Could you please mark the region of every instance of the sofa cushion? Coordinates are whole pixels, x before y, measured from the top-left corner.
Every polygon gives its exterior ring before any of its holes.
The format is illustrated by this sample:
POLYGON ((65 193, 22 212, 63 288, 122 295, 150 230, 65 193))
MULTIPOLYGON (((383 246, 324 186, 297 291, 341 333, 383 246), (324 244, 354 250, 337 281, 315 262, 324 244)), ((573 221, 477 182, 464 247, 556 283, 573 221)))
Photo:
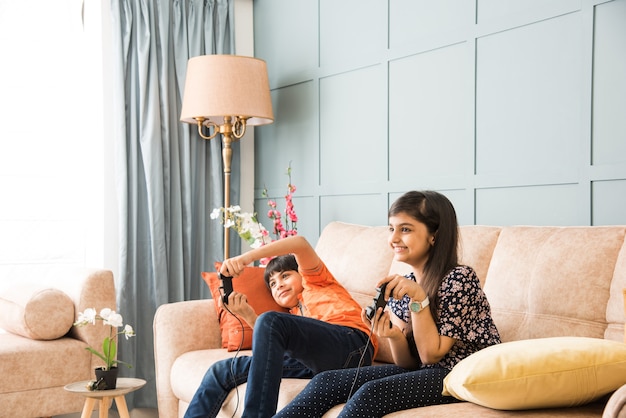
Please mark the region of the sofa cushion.
MULTIPOLYGON (((172 391, 177 398, 188 403, 192 398, 200 384, 204 375, 211 365, 222 360, 232 358, 233 354, 224 349, 208 349, 191 351, 182 354, 173 362, 170 373, 172 391)), ((246 350, 238 353, 238 356, 252 355, 252 351, 246 350)))
MULTIPOLYGON (((233 289, 237 292, 245 294, 250 305, 255 311, 259 315, 264 312, 271 310, 284 312, 288 312, 288 310, 278 305, 273 298, 263 279, 264 268, 258 267, 246 267, 244 271, 240 276, 233 278, 233 289)), ((215 302, 215 306, 218 315, 222 337, 222 347, 228 349, 228 351, 236 351, 241 345, 241 349, 250 349, 252 346, 252 328, 244 321, 240 321, 224 309, 220 307, 215 302)), ((221 283, 216 272, 203 272, 202 277, 209 287, 213 298, 216 302, 221 296, 220 287, 221 283)), ((216 270, 219 270, 220 264, 216 263, 216 270)))
POLYGON ((59 338, 67 334, 74 322, 74 304, 68 295, 58 289, 37 287, 37 285, 18 285, 6 289, 0 296, 0 327, 12 333, 36 340, 50 340, 59 338))
MULTIPOLYGON (((83 342, 69 337, 47 341, 36 340, 9 333, 0 335, 0 388, 1 395, 25 391, 33 391, 54 387, 61 388, 68 383, 93 378, 93 370, 91 366, 91 354, 86 349, 87 345, 83 342)), ((3 416, 2 407, 0 407, 0 416, 3 416)))
MULTIPOLYGON (((208 368, 216 362, 234 357, 223 349, 210 349, 208 350, 198 350, 185 353, 178 357, 172 365, 171 375, 172 390, 175 396, 185 404, 190 402, 201 382, 208 368)), ((306 385, 310 381, 306 379, 294 379, 284 378, 281 382, 277 406, 279 410, 289 403, 306 385)), ((243 409, 243 400, 245 396, 247 384, 244 383, 238 386, 237 391, 232 390, 225 400, 219 416, 239 416, 243 409), (233 414, 237 410, 239 414, 233 414)), ((252 351, 242 351, 239 356, 250 356, 252 351)))
POLYGON ((597 399, 615 390, 626 383, 626 344, 610 340, 582 337, 552 337, 504 343, 489 347, 475 353, 458 363, 444 380, 444 394, 494 409, 512 410, 575 406, 585 404, 597 399))

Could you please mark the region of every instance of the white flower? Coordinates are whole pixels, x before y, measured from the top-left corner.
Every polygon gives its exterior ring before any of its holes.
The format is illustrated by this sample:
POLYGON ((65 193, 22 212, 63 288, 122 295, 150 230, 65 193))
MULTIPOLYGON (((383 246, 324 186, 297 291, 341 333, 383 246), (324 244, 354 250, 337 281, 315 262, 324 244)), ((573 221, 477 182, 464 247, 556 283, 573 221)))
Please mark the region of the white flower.
POLYGON ((233 228, 243 240, 247 242, 252 248, 258 248, 265 244, 265 239, 269 234, 262 224, 257 220, 255 215, 247 212, 241 212, 241 207, 237 204, 226 208, 222 207, 213 209, 211 213, 211 219, 218 219, 222 213, 221 220, 224 228, 233 228))
POLYGON ((121 315, 116 313, 113 310, 108 317, 108 318, 104 319, 103 324, 108 325, 118 328, 123 326, 123 319, 121 315))
POLYGON ((259 248, 264 245, 264 241, 259 239, 256 239, 252 244, 251 242, 250 247, 254 249, 259 248))
POLYGON ((104 308, 100 311, 100 315, 101 319, 106 320, 107 320, 112 313, 116 313, 109 308, 104 308))
POLYGON ((92 308, 87 308, 84 312, 80 313, 79 314, 78 318, 75 325, 84 325, 89 324, 87 323, 95 324, 96 318, 96 310, 92 308))
POLYGON ((125 333, 125 338, 128 340, 130 337, 135 336, 135 333, 132 327, 128 324, 127 324, 122 332, 124 335, 125 333))
POLYGON ((244 213, 242 214, 236 215, 241 219, 240 226, 241 232, 246 232, 251 231, 256 227, 258 230, 258 223, 251 213, 244 213))
POLYGON ((212 219, 216 219, 220 216, 221 212, 221 209, 219 208, 214 208, 210 215, 211 220, 212 219))

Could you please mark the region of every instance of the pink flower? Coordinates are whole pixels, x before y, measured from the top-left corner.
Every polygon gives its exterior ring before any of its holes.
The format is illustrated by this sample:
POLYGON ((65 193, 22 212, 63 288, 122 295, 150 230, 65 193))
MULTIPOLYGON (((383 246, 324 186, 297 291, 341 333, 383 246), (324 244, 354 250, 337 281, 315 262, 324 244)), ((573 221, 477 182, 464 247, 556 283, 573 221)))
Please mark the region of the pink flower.
MULTIPOLYGON (((293 202, 293 194, 296 190, 296 186, 291 183, 291 166, 289 165, 287 170, 287 174, 289 177, 288 192, 284 197, 285 200, 284 223, 282 213, 277 208, 277 201, 268 198, 267 202, 269 209, 266 216, 273 221, 273 232, 277 240, 290 236, 297 235, 297 228, 296 224, 298 219, 293 202)), ((268 194, 267 189, 263 189, 263 197, 269 197, 268 194)))

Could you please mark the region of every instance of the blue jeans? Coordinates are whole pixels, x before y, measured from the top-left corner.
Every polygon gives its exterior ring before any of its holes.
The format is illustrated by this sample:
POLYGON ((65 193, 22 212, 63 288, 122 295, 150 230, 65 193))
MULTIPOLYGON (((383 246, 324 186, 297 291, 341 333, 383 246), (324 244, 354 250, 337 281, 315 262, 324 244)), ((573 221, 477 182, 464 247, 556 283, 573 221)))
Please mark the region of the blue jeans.
POLYGON ((244 406, 243 417, 272 417, 276 412, 281 378, 310 378, 321 371, 357 367, 362 355, 368 346, 362 361, 365 366, 372 363, 373 348, 364 332, 348 327, 330 324, 319 320, 284 313, 269 311, 259 316, 254 327, 252 356, 246 356, 223 360, 212 365, 206 373, 185 414, 185 418, 203 418, 216 417, 229 392, 240 384, 248 381, 244 406))

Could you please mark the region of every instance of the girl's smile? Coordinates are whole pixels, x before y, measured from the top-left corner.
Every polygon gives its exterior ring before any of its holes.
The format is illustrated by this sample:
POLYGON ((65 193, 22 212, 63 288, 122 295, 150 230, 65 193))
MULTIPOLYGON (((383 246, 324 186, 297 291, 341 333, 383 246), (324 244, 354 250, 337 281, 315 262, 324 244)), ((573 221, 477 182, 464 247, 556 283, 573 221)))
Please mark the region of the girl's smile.
POLYGON ((412 266, 416 271, 420 271, 425 263, 428 259, 432 245, 434 244, 434 234, 430 233, 425 225, 414 218, 402 212, 389 218, 389 235, 388 242, 395 255, 395 259, 406 263, 412 266))

